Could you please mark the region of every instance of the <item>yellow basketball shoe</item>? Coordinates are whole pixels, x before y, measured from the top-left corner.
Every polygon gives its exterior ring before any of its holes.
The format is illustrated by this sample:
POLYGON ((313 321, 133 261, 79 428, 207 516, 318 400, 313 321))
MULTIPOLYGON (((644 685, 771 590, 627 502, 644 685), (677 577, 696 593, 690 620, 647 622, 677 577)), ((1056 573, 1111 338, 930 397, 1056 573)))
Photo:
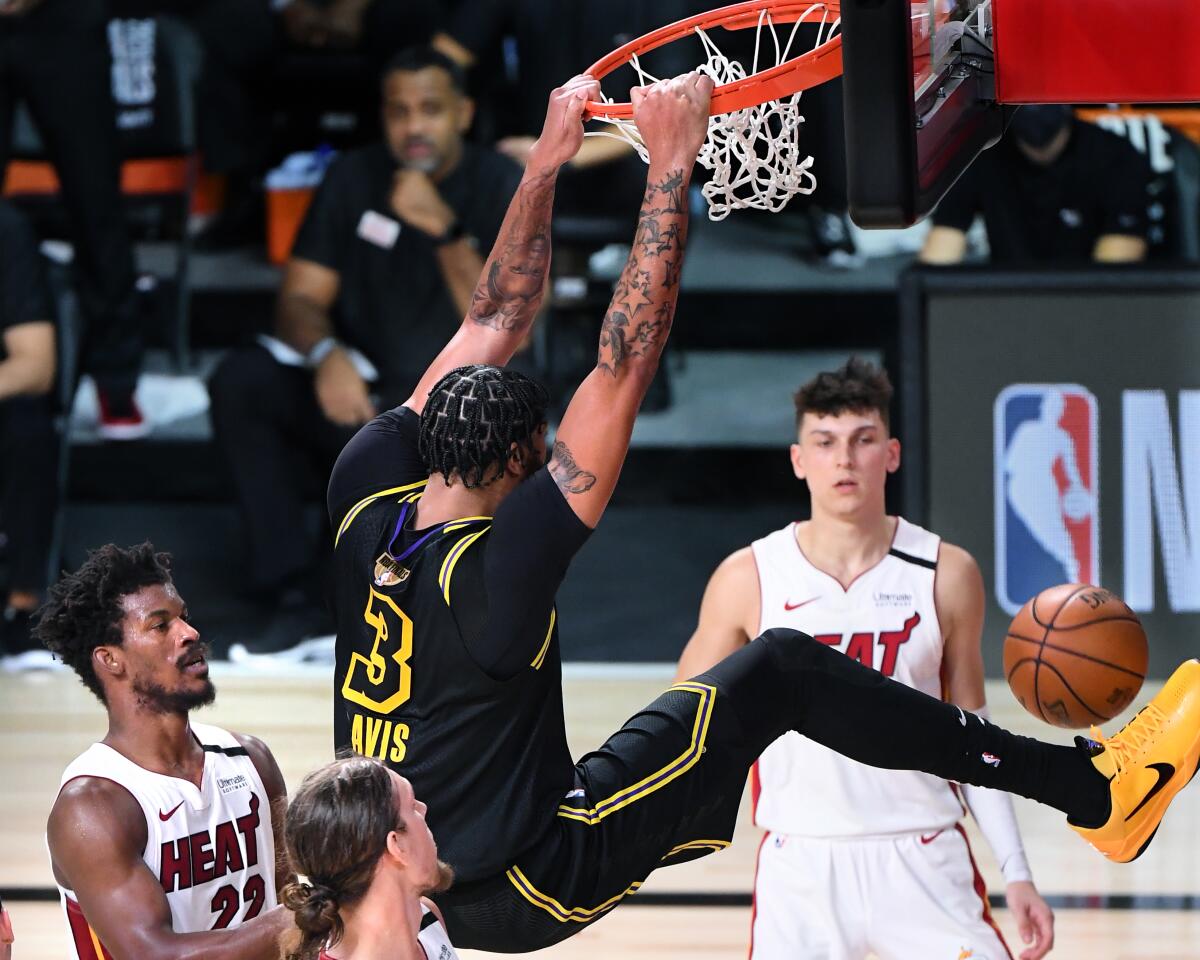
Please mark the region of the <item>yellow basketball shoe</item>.
POLYGON ((1092 765, 1110 781, 1111 812, 1107 823, 1094 829, 1071 826, 1107 858, 1119 862, 1131 862, 1143 853, 1153 838, 1172 799, 1194 776, 1200 763, 1200 660, 1192 659, 1180 665, 1161 690, 1117 735, 1106 739, 1097 727, 1091 729, 1093 740, 1077 739, 1091 754, 1092 765))

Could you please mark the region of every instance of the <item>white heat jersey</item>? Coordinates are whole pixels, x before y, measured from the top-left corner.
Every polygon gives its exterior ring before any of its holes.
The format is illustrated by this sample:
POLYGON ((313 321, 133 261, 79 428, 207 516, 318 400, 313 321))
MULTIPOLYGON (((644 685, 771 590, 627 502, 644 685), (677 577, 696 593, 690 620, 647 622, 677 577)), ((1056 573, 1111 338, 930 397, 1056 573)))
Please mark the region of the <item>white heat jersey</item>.
MULTIPOLYGON (((60 784, 84 776, 108 779, 125 788, 140 804, 146 821, 147 841, 143 857, 146 866, 160 881, 171 911, 173 930, 180 933, 235 927, 276 905, 275 852, 269 797, 251 758, 235 737, 221 728, 193 723, 190 729, 205 751, 203 778, 199 790, 192 782, 147 771, 104 744, 95 743, 67 767, 60 784)), ((108 960, 109 956, 82 912, 73 891, 60 887, 60 896, 71 933, 74 960, 108 960)))
MULTIPOLYGON (((813 566, 798 547, 795 523, 751 544, 760 582, 761 603, 759 631, 780 626, 799 630, 894 679, 940 699, 943 639, 934 604, 934 583, 940 538, 900 518, 889 554, 845 589, 836 579, 813 566)), ((767 747, 754 770, 755 823, 773 832, 812 837, 856 837, 938 831, 956 823, 965 811, 947 781, 919 772, 877 769, 842 756, 792 731, 767 747)))
POLYGON ((423 915, 418 940, 428 960, 458 960, 458 955, 451 944, 444 926, 434 913, 423 902, 422 907, 423 915))
MULTIPOLYGON (((451 944, 444 926, 435 914, 422 902, 422 917, 418 940, 427 960, 459 960, 459 956, 451 944)), ((319 960, 333 960, 323 949, 319 956, 319 960)))

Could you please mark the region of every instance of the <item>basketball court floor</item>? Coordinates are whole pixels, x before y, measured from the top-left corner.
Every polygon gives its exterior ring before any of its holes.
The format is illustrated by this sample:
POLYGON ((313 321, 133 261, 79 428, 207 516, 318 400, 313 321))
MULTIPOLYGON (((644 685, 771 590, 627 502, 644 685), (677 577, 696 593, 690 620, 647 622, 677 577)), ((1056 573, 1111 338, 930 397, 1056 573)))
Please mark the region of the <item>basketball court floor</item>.
MULTIPOLYGON (((1003 129, 1002 102, 1160 102, 1200 98, 1198 74, 1182 70, 1194 44, 1167 42, 1197 17, 1185 4, 1142 4, 1134 21, 1115 0, 1094 0, 1085 19, 1069 5, 1029 0, 1005 0, 1007 37, 994 51, 984 3, 942 4, 933 0, 868 0, 823 5, 847 15, 848 202, 858 224, 900 227, 921 218, 969 161, 1003 129), (1074 51, 1092 51, 1091 44, 1059 42, 1050 58, 1042 55, 1046 39, 1073 35, 1089 29, 1121 67, 1081 72, 1074 51), (1139 40, 1124 33, 1133 24, 1161 35, 1163 42, 1139 40), (1162 77, 1186 77, 1190 89, 1162 89, 1162 77), (1130 49, 1153 51, 1154 56, 1128 56, 1130 49), (965 7, 971 19, 950 19, 965 7), (1073 85, 1082 76, 1091 86, 1073 85)), ((1137 863, 1119 866, 1103 859, 1066 827, 1061 814, 1017 798, 1015 804, 1036 881, 1059 915, 1055 956, 1093 960, 1174 960, 1200 956, 1200 788, 1193 787, 1174 804, 1155 843, 1137 863)), ((71 673, 0 674, 0 731, 4 748, 0 795, 0 890, 13 916, 19 960, 56 960, 67 955, 67 933, 56 900, 42 832, 64 765, 104 733, 103 710, 71 673)), ((580 960, 618 956, 631 960, 745 956, 757 835, 745 802, 733 847, 726 852, 655 874, 636 895, 582 934, 545 952, 550 956, 580 960)), ((332 702, 327 668, 249 672, 222 665, 214 668, 219 700, 201 718, 260 736, 271 746, 290 785, 330 757, 332 702)), ((565 690, 568 731, 575 756, 596 745, 671 681, 671 665, 608 666, 567 667, 565 690)), ((1002 682, 991 682, 988 693, 996 721, 1020 732, 1068 743, 1070 734, 1041 725, 1020 708, 1002 682)), ((806 62, 810 80, 773 93, 780 97, 834 75, 841 60, 841 38, 822 28, 806 62)), ((978 861, 990 896, 1002 893, 1002 882, 988 852, 972 829, 978 861)), ((1009 916, 997 914, 1016 956, 1022 948, 1009 916)), ((1134 704, 1144 703, 1158 685, 1148 684, 1134 704)), ((957 960, 975 956, 965 948, 957 960)))
MULTIPOLYGON (((1200 793, 1194 787, 1175 802, 1156 841, 1141 859, 1130 865, 1112 865, 1070 832, 1057 812, 1021 799, 1014 801, 1037 884, 1057 910, 1057 945, 1052 956, 1093 960, 1176 960, 1200 956, 1200 861, 1194 856, 1200 836, 1200 793)), ((102 709, 70 672, 0 675, 0 730, 4 731, 4 771, 0 784, 0 888, 18 936, 13 955, 20 960, 59 960, 67 955, 68 943, 44 847, 44 822, 64 766, 105 731, 102 709)), ((745 799, 735 841, 728 851, 654 874, 639 893, 589 929, 543 954, 565 960, 591 960, 619 956, 633 960, 682 960, 695 957, 736 958, 746 956, 753 871, 758 838, 745 799)), ((331 686, 324 668, 294 667, 268 674, 217 663, 212 671, 219 690, 216 704, 199 714, 204 720, 262 736, 273 749, 290 786, 330 756, 331 686)), ((567 665, 565 699, 571 750, 576 757, 597 744, 671 681, 670 665, 567 665)), ((1067 732, 1046 727, 1024 713, 1003 683, 989 682, 989 702, 998 721, 1022 733, 1067 743, 1067 732)), ((973 838, 976 857, 992 897, 1004 889, 986 846, 973 838)), ((1010 919, 1001 909, 996 916, 1017 956, 1021 947, 1010 919)), ((1158 686, 1149 682, 1136 702, 1141 704, 1158 686)), ((489 955, 465 951, 465 958, 489 955)))

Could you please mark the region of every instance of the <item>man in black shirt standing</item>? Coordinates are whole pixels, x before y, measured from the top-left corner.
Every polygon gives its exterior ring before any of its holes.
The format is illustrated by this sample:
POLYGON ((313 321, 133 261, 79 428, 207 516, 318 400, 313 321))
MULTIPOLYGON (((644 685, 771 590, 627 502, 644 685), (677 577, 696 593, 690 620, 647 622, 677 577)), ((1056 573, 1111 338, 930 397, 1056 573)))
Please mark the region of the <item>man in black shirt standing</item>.
POLYGON ((133 249, 125 222, 120 189, 120 145, 112 93, 113 64, 106 32, 109 19, 108 0, 8 0, 0 5, 0 182, 9 160, 15 101, 23 98, 59 178, 74 251, 75 278, 85 327, 81 364, 96 382, 99 405, 98 433, 108 440, 133 440, 151 431, 134 397, 144 351, 136 299, 133 249))
POLYGON ((922 262, 939 266, 963 261, 967 247, 966 235, 977 213, 984 217, 992 263, 1047 262, 1137 262, 1146 254, 1146 183, 1150 172, 1144 159, 1123 139, 1092 124, 1076 119, 1069 107, 1061 105, 1032 105, 1019 108, 1003 140, 976 159, 938 205, 920 258, 922 262))
POLYGON ((15 208, 0 199, 0 522, 8 568, 6 589, 0 589, 0 655, 9 670, 50 665, 49 653, 30 637, 31 616, 41 602, 48 575, 48 549, 57 501, 58 438, 54 422, 56 404, 53 397, 56 367, 56 336, 46 295, 36 241, 29 225, 15 208))
POLYGON ((889 678, 794 630, 771 629, 708 671, 667 691, 573 767, 565 739, 555 594, 573 557, 604 513, 628 450, 633 424, 671 330, 686 240, 689 179, 707 128, 712 81, 693 73, 632 91, 634 117, 649 152, 647 183, 631 251, 602 324, 596 366, 576 390, 552 443, 546 442, 546 391, 530 378, 503 368, 532 324, 550 262, 550 217, 558 171, 580 148, 582 107, 600 88, 585 75, 554 91, 542 130, 462 324, 403 405, 374 418, 347 444, 332 473, 327 498, 335 534, 335 744, 381 760, 408 779, 428 804, 427 822, 460 882, 436 899, 455 945, 509 953, 536 950, 565 939, 618 905, 656 867, 695 858, 729 845, 748 769, 765 747, 789 729, 875 767, 923 770, 946 779, 1018 792, 1066 811, 1078 830, 1115 860, 1131 860, 1148 842, 1166 805, 1139 803, 1147 762, 1170 766, 1170 789, 1178 791, 1200 760, 1200 660, 1186 663, 1126 736, 1064 748, 1021 738, 889 678))
POLYGON ((383 75, 385 142, 348 153, 331 166, 300 231, 279 292, 275 338, 260 338, 260 345, 228 356, 210 383, 215 431, 230 464, 247 535, 253 589, 281 608, 274 624, 249 648, 257 653, 285 648, 322 629, 320 611, 313 603, 312 574, 319 555, 305 532, 301 518, 306 491, 323 485, 333 460, 355 430, 379 411, 403 401, 466 311, 483 263, 478 247, 492 244, 521 172, 513 163, 493 152, 477 149, 462 140, 474 110, 456 65, 431 49, 414 47, 391 60, 383 75))

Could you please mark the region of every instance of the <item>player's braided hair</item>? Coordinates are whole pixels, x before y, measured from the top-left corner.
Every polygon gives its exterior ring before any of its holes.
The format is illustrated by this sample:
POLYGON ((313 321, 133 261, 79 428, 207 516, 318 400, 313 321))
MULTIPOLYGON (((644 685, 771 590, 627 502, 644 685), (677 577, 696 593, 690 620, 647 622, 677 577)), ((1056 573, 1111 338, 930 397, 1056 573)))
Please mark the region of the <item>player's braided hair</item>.
POLYGON ((441 473, 449 486, 454 476, 468 489, 486 486, 503 475, 512 444, 526 445, 546 419, 547 391, 537 381, 517 372, 488 365, 471 365, 457 368, 444 376, 431 390, 422 413, 420 429, 420 452, 430 473, 441 473))
POLYGON ((894 391, 885 370, 859 357, 852 357, 837 370, 822 372, 802 386, 794 395, 797 430, 801 424, 806 413, 822 416, 837 416, 845 412, 859 413, 877 410, 885 427, 890 427, 889 406, 894 391))
POLYGON ((87 560, 76 572, 66 574, 50 588, 48 601, 41 607, 33 632, 34 637, 77 673, 82 681, 102 702, 106 702, 103 688, 92 664, 92 652, 100 645, 120 646, 123 640, 121 622, 125 614, 121 599, 147 586, 170 583, 170 554, 156 552, 150 542, 124 549, 110 543, 92 551, 87 560))
POLYGON ((285 823, 286 846, 293 870, 308 879, 289 883, 280 894, 283 904, 294 913, 298 933, 285 947, 286 960, 314 960, 324 945, 335 946, 345 933, 340 911, 361 899, 368 891, 391 832, 406 829, 396 810, 392 781, 387 767, 375 760, 356 756, 337 760, 307 775, 287 808, 285 823))

